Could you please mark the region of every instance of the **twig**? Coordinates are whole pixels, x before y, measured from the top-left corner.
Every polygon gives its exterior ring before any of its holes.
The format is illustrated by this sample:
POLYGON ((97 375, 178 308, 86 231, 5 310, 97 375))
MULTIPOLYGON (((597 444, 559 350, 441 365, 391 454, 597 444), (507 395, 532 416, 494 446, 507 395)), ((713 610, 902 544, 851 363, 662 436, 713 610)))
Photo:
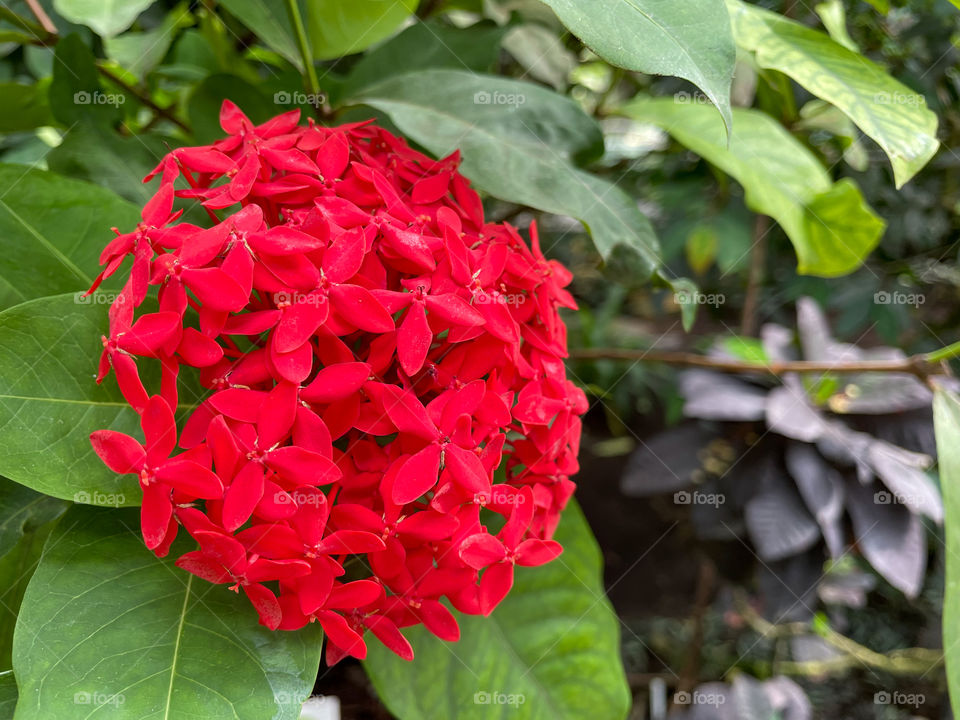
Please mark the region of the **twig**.
POLYGON ((41 26, 49 35, 58 35, 58 29, 37 0, 26 0, 26 4, 41 26))
POLYGON ((101 75, 110 81, 135 97, 144 105, 150 108, 160 116, 175 124, 185 132, 192 135, 192 129, 184 122, 178 118, 167 108, 161 107, 151 99, 148 95, 121 78, 108 68, 98 63, 97 68, 101 75))
POLYGON ((319 106, 319 100, 321 93, 318 77, 314 66, 312 53, 297 0, 286 0, 287 13, 296 38, 298 48, 304 67, 306 89, 314 99, 315 108, 319 106))
POLYGON ((570 358, 580 360, 606 359, 632 361, 657 362, 682 367, 700 367, 724 373, 741 373, 754 372, 781 376, 788 373, 838 373, 891 372, 912 374, 925 381, 931 376, 945 374, 945 369, 937 362, 945 358, 938 357, 943 351, 927 354, 914 355, 901 360, 854 361, 850 362, 781 361, 764 364, 721 358, 715 358, 682 351, 658 351, 638 349, 593 348, 570 351, 570 358))
POLYGON ((703 557, 700 561, 692 618, 693 626, 693 632, 689 647, 686 663, 681 671, 677 686, 678 692, 692 692, 695 688, 699 679, 704 631, 704 618, 709 607, 710 599, 713 593, 716 577, 716 568, 709 559, 703 557))
POLYGON ((758 214, 755 219, 752 243, 750 253, 750 264, 747 289, 742 311, 741 322, 741 333, 748 337, 756 335, 760 286, 763 280, 766 262, 767 250, 767 237, 770 226, 770 219, 767 215, 758 214))

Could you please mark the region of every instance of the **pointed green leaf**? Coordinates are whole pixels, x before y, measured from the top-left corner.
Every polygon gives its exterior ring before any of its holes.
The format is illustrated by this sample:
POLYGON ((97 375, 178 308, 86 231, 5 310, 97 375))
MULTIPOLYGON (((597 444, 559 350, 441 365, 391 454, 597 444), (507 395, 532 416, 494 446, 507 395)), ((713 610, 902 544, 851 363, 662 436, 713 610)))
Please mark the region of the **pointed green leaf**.
POLYGON ((29 301, 0 313, 0 377, 5 378, 0 390, 0 428, 8 444, 0 457, 0 474, 48 495, 92 504, 131 505, 140 503, 140 491, 135 476, 119 476, 107 469, 91 449, 88 434, 97 429, 112 429, 138 436, 138 419, 111 379, 98 386, 94 381, 101 347, 100 338, 107 330, 107 306, 103 304, 80 304, 72 294, 29 301))
POLYGON ((313 687, 319 665, 321 637, 316 625, 297 632, 271 631, 259 625, 256 614, 246 598, 222 586, 211 585, 175 567, 174 561, 191 543, 176 545, 167 559, 158 559, 145 548, 140 537, 138 513, 76 506, 64 516, 48 542, 43 557, 28 586, 15 632, 14 668, 21 693, 15 720, 44 720, 51 718, 111 717, 120 720, 144 720, 265 718, 298 720, 301 705, 313 687))
POLYGON ((638 121, 659 125, 672 135, 676 140, 735 178, 745 188, 747 205, 757 212, 771 216, 779 222, 795 247, 800 273, 830 277, 846 274, 857 268, 880 240, 885 224, 866 203, 856 185, 848 178, 835 183, 814 155, 778 123, 761 111, 734 109, 734 127, 728 148, 722 126, 710 108, 700 105, 679 104, 669 99, 637 99, 622 107, 619 112, 638 121))
POLYGON ((450 70, 431 70, 399 76, 363 90, 352 99, 385 112, 401 131, 439 157, 460 149, 463 157, 462 170, 480 189, 508 201, 576 218, 587 226, 599 251, 607 258, 618 244, 636 250, 648 275, 659 263, 659 246, 649 222, 639 209, 635 200, 611 183, 577 168, 574 160, 596 157, 602 150, 602 138, 595 122, 569 99, 538 86, 497 77, 450 70))
POLYGON ((489 618, 458 615, 462 638, 455 644, 444 643, 421 627, 404 630, 416 653, 412 663, 402 660, 378 643, 371 642, 365 666, 382 700, 399 720, 432 720, 439 717, 463 720, 486 720, 490 718, 513 718, 517 720, 560 720, 590 718, 622 720, 629 710, 630 696, 619 654, 619 622, 603 590, 601 553, 579 508, 573 501, 565 510, 555 538, 564 545, 564 553, 555 561, 539 568, 517 568, 514 588, 489 618))
POLYGON ((842 46, 826 35, 769 11, 735 0, 727 0, 737 45, 755 54, 757 63, 762 67, 784 73, 815 95, 833 104, 841 110, 866 134, 881 146, 891 161, 897 188, 907 182, 934 156, 939 144, 936 138, 937 116, 927 108, 924 97, 898 81, 865 57, 842 46))
POLYGON ((53 0, 54 8, 68 21, 89 27, 101 36, 110 37, 124 31, 131 26, 139 14, 151 5, 156 0, 53 0))
POLYGON ((91 184, 65 178, 52 173, 16 165, 0 165, 0 235, 3 239, 3 251, 0 255, 0 275, 10 286, 19 300, 27 300, 42 296, 88 289, 98 270, 98 259, 103 247, 114 236, 110 229, 114 225, 127 229, 135 227, 140 218, 138 209, 109 191, 91 184))
POLYGON ((613 64, 631 70, 652 74, 679 76, 696 84, 718 108, 728 129, 731 122, 730 91, 736 55, 728 14, 722 0, 544 0, 570 30, 599 55, 613 64))
POLYGON ((359 52, 393 34, 417 9, 420 0, 351 0, 347 3, 337 0, 300 0, 305 8, 306 28, 314 56, 318 60, 332 59, 345 55, 359 52))
POLYGON ((933 407, 940 480, 944 504, 944 517, 946 572, 942 621, 947 681, 951 703, 955 715, 960 711, 960 398, 954 393, 939 387, 935 393, 933 407))
POLYGON ((220 0, 220 4, 258 36, 270 48, 281 55, 302 72, 304 68, 293 32, 283 3, 278 0, 220 0))

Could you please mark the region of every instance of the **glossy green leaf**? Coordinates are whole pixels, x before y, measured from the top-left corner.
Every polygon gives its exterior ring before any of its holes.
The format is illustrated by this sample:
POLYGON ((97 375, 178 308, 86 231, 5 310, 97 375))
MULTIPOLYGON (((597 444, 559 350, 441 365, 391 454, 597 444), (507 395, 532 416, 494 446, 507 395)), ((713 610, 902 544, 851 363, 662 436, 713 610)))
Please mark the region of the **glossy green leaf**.
POLYGON ((946 571, 942 622, 947 681, 951 703, 955 715, 960 709, 960 605, 957 600, 960 596, 960 396, 940 387, 934 394, 933 408, 941 490, 944 503, 944 526, 946 550, 945 557, 946 571))
POLYGON ((445 68, 482 72, 490 70, 499 53, 500 45, 507 28, 493 25, 480 25, 462 29, 455 28, 436 22, 417 22, 404 30, 395 37, 364 54, 352 68, 346 80, 346 92, 354 92, 399 74, 436 68, 445 68))
POLYGON ((89 434, 96 429, 112 429, 138 436, 138 419, 111 379, 98 386, 95 382, 101 335, 107 331, 107 306, 94 300, 89 304, 78 303, 75 295, 69 294, 29 301, 0 313, 0 377, 5 378, 0 389, 0 430, 8 443, 0 457, 0 474, 45 494, 86 503, 110 505, 134 505, 140 502, 140 491, 135 476, 115 474, 104 465, 90 448, 89 434))
POLYGON ((359 52, 390 36, 415 12, 420 0, 351 0, 347 3, 340 0, 301 0, 301 6, 305 8, 305 22, 310 44, 315 58, 319 60, 336 58, 345 55, 359 52))
POLYGON ((110 226, 133 228, 140 219, 138 209, 110 192, 94 185, 65 178, 52 173, 16 165, 0 165, 0 237, 3 241, 0 256, 0 274, 21 301, 47 295, 88 289, 98 271, 98 259, 103 246, 114 237, 110 226))
POLYGON ((109 37, 124 31, 131 26, 141 12, 153 4, 154 0, 54 0, 54 7, 66 20, 89 27, 101 36, 109 37))
POLYGON ((574 160, 596 157, 602 148, 602 138, 594 121, 569 99, 533 84, 451 70, 432 70, 402 75, 362 91, 353 99, 385 112, 401 131, 439 157, 460 149, 463 157, 462 172, 484 191, 508 201, 550 212, 575 217, 586 225, 601 253, 607 258, 618 244, 636 250, 648 275, 658 263, 659 245, 647 218, 639 211, 636 201, 613 184, 576 168, 574 160))
POLYGON ((321 638, 316 625, 297 632, 273 632, 261 626, 248 600, 223 586, 213 586, 175 567, 173 561, 190 542, 175 547, 168 558, 160 560, 145 548, 139 534, 137 512, 77 507, 68 512, 58 525, 29 584, 17 624, 14 647, 14 667, 20 691, 16 720, 101 716, 124 720, 272 718, 276 720, 297 720, 302 703, 312 689, 319 665, 321 638))
MULTIPOLYGON (((287 60, 302 72, 304 68, 284 3, 280 0, 220 0, 220 4, 252 31, 269 47, 287 60)), ((301 13, 304 5, 301 1, 301 13)))
POLYGON ((727 0, 737 44, 755 54, 759 66, 784 73, 815 95, 835 105, 854 121, 859 128, 881 146, 891 161, 897 188, 909 181, 933 156, 938 148, 936 115, 926 107, 926 98, 888 75, 884 70, 861 55, 842 46, 826 35, 776 14, 737 0, 727 0))
POLYGON ((371 642, 365 666, 382 700, 399 720, 431 720, 435 718, 541 720, 596 718, 619 720, 626 717, 630 704, 630 695, 619 654, 619 622, 603 591, 601 553, 578 506, 572 502, 565 511, 555 538, 565 546, 561 558, 540 568, 517 568, 515 587, 490 618, 458 615, 462 638, 455 644, 444 643, 421 627, 404 630, 416 653, 412 663, 400 659, 378 643, 371 642))
POLYGON ((112 125, 120 118, 120 105, 125 103, 125 95, 112 92, 105 92, 101 84, 93 53, 78 33, 74 33, 60 40, 56 46, 53 65, 53 78, 49 88, 49 102, 54 117, 69 129, 79 122, 89 122, 101 125, 112 125))
POLYGON ((3 99, 0 109, 0 132, 14 132, 32 129, 53 123, 53 119, 48 102, 48 82, 41 81, 31 85, 26 85, 18 83, 0 83, 0 95, 3 99))
POLYGON ((599 55, 613 64, 631 70, 654 74, 679 76, 696 84, 719 109, 727 126, 731 123, 730 92, 736 55, 728 14, 722 0, 542 0, 554 10, 565 25, 599 55))
POLYGON ((866 203, 856 185, 849 178, 833 183, 828 173, 813 154, 773 119, 760 111, 734 109, 734 127, 728 147, 723 127, 709 107, 681 104, 669 99, 637 99, 620 108, 620 112, 636 120, 659 125, 681 143, 735 178, 745 188, 747 205, 755 211, 775 218, 790 238, 797 254, 799 273, 832 277, 853 271, 878 243, 885 225, 866 203))

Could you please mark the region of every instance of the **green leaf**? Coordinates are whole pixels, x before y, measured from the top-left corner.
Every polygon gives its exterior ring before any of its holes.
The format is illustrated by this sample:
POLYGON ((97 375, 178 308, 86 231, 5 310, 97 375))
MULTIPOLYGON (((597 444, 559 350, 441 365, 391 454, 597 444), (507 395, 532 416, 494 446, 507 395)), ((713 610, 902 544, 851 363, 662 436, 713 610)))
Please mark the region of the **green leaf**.
POLYGON ((305 24, 314 57, 319 60, 331 59, 361 51, 390 36, 415 12, 420 0, 352 0, 348 3, 337 0, 302 0, 305 10, 305 24))
POLYGON ((458 615, 462 637, 455 645, 442 642, 421 627, 404 630, 416 652, 413 662, 403 661, 378 643, 370 643, 365 667, 382 700, 399 720, 431 720, 439 717, 472 720, 511 718, 518 720, 555 720, 593 718, 619 720, 627 716, 631 699, 619 655, 619 622, 603 592, 601 553, 578 506, 572 501, 565 511, 555 538, 564 545, 564 553, 554 562, 538 568, 517 568, 515 587, 490 618, 458 615))
POLYGON ((960 711, 960 605, 957 601, 960 596, 960 398, 954 393, 939 387, 934 394, 933 408, 941 490, 944 503, 944 518, 946 571, 942 621, 947 681, 951 703, 955 715, 960 711))
POLYGON ((504 39, 503 46, 532 78, 539 80, 550 85, 559 92, 563 92, 569 84, 568 76, 578 65, 576 55, 566 47, 562 39, 552 30, 535 22, 512 27, 504 39))
POLYGON ((6 670, 12 667, 11 659, 14 625, 27 584, 39 560, 44 543, 59 517, 66 509, 68 504, 61 500, 36 493, 5 478, 0 478, 0 669, 6 670))
POLYGON ((104 49, 108 58, 118 63, 128 71, 141 79, 163 60, 180 29, 193 24, 193 19, 185 5, 180 4, 170 11, 161 23, 151 30, 125 33, 116 37, 104 39, 104 49))
POLYGON ((224 7, 259 37, 266 45, 286 59, 300 71, 304 69, 296 41, 283 3, 278 0, 221 0, 219 4, 224 7))
POLYGON ((15 632, 14 667, 20 691, 16 720, 39 720, 101 715, 122 720, 273 718, 277 720, 296 720, 316 678, 320 655, 320 633, 314 625, 297 632, 276 632, 261 626, 248 600, 223 586, 213 586, 175 567, 173 562, 191 543, 177 544, 166 559, 157 559, 141 542, 137 512, 76 507, 67 513, 52 535, 28 588, 15 632))
POLYGON ((890 159, 898 189, 907 182, 934 156, 939 144, 936 138, 937 116, 926 107, 925 98, 889 75, 884 70, 861 55, 842 46, 825 35, 776 14, 736 0, 727 0, 737 44, 754 54, 759 67, 783 72, 813 94, 837 106, 867 135, 879 144, 890 159))
MULTIPOLYGON (((151 198, 156 188, 156 181, 151 185, 142 183, 143 177, 158 164, 171 146, 170 140, 152 133, 133 136, 122 136, 110 127, 81 121, 65 135, 61 144, 51 150, 46 157, 49 169, 56 173, 92 183, 111 190, 122 198, 142 206, 151 198)), ((115 225, 124 230, 131 230, 137 224, 114 218, 104 213, 103 218, 109 218, 107 225, 115 225)), ((104 233, 97 237, 101 249, 111 236, 104 233)), ((96 268, 96 261, 90 267, 96 268)))
POLYGON ((346 92, 353 92, 377 83, 395 75, 434 68, 446 68, 482 72, 490 70, 498 55, 500 45, 507 28, 494 25, 477 25, 464 29, 455 28, 436 22, 416 22, 382 45, 364 54, 351 70, 346 81, 346 92))
POLYGON ((829 34, 837 43, 854 52, 859 52, 859 48, 848 32, 846 21, 846 12, 842 0, 827 0, 816 5, 815 10, 829 34))
POLYGON ((607 258, 618 244, 636 250, 648 275, 658 263, 659 247, 650 223, 638 208, 636 201, 615 185, 575 167, 573 160, 597 157, 602 147, 602 137, 594 121, 569 99, 538 86, 496 77, 449 70, 431 70, 399 76, 362 91, 353 98, 386 113, 401 131, 439 157, 460 149, 463 155, 462 172, 481 189, 504 200, 576 218, 587 226, 599 251, 607 258))
POLYGON ((0 107, 0 133, 16 132, 52 124, 53 119, 48 102, 48 82, 41 81, 31 85, 26 85, 18 83, 0 83, 0 96, 5 100, 0 107))
POLYGON ((18 692, 15 678, 12 671, 0 672, 0 720, 13 720, 15 708, 18 697, 18 692))
POLYGON ((58 13, 71 22, 87 26, 103 37, 110 37, 124 31, 131 26, 141 12, 153 4, 154 0, 54 0, 54 6, 58 13))
POLYGON ((615 65, 639 72, 683 77, 697 85, 718 108, 728 129, 731 123, 730 91, 736 57, 736 52, 726 8, 721 0, 543 0, 569 29, 600 56, 615 65))
POLYGON ((285 107, 280 108, 269 99, 255 86, 236 76, 228 74, 213 74, 197 85, 190 97, 187 108, 188 117, 197 139, 202 143, 210 143, 223 137, 224 133, 219 124, 219 112, 224 99, 229 99, 240 107, 254 123, 261 123, 283 110, 290 109, 285 107))
POLYGON ((856 185, 847 178, 833 184, 828 173, 810 151, 768 115, 754 110, 734 109, 734 130, 728 148, 723 128, 709 107, 698 105, 679 104, 669 99, 637 99, 622 107, 619 112, 638 121, 658 124, 682 144, 735 178, 745 188, 747 205, 755 211, 775 218, 792 241, 798 258, 798 272, 825 277, 841 276, 857 268, 880 240, 885 224, 866 203, 856 185))
POLYGON ((0 236, 4 241, 0 261, 0 274, 21 300, 71 291, 85 291, 91 284, 98 268, 98 257, 103 247, 114 236, 109 228, 113 225, 131 230, 140 220, 138 208, 108 191, 90 184, 68 179, 52 173, 18 166, 0 164, 0 236))
POLYGON ((94 378, 101 348, 100 337, 107 331, 107 305, 78 303, 75 295, 64 295, 30 301, 0 313, 0 377, 5 378, 0 391, 0 429, 8 446, 0 456, 0 474, 47 495, 88 503, 114 505, 138 505, 141 495, 135 476, 115 474, 100 461, 88 443, 91 431, 107 428, 139 436, 137 415, 127 404, 112 380, 97 386, 94 378))
POLYGON ((120 107, 125 101, 125 96, 113 93, 105 93, 100 83, 94 55, 79 34, 74 33, 57 42, 53 65, 53 78, 49 90, 49 100, 53 115, 61 123, 69 127, 81 121, 104 125, 113 125, 120 117, 120 107))

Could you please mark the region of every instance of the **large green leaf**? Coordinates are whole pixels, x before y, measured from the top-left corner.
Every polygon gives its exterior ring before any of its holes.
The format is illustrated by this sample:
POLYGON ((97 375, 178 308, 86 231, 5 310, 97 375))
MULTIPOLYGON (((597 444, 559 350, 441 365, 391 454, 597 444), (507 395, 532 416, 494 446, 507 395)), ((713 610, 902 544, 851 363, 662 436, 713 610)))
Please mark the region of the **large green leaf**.
POLYGON ((442 717, 463 720, 486 720, 497 718, 520 720, 555 720, 593 718, 616 720, 626 717, 631 699, 619 656, 619 623, 603 591, 600 551, 578 506, 573 502, 566 510, 555 538, 565 546, 561 558, 540 568, 517 568, 515 587, 490 618, 457 615, 462 637, 455 645, 442 642, 421 627, 405 630, 416 654, 412 663, 400 659, 377 643, 371 643, 365 666, 382 700, 400 720, 431 720, 442 717))
POLYGON ((361 51, 393 34, 417 8, 420 0, 351 0, 347 3, 340 0, 300 0, 306 7, 306 28, 314 57, 318 59, 330 59, 361 51))
POLYGON ((23 303, 0 313, 0 377, 4 378, 0 391, 0 429, 7 445, 0 455, 0 474, 46 494, 82 502, 115 505, 134 505, 140 502, 140 490, 134 475, 117 475, 102 464, 89 445, 89 434, 96 429, 112 429, 137 435, 138 418, 127 404, 111 379, 98 386, 94 379, 101 346, 99 337, 107 331, 107 305, 78 303, 75 295, 62 295, 23 303))
POLYGON ((66 20, 89 27, 101 36, 108 37, 118 34, 131 26, 141 12, 153 4, 154 0, 54 0, 54 7, 66 20))
POLYGON ((0 165, 0 274, 22 300, 71 291, 84 291, 89 287, 98 269, 98 257, 103 247, 113 236, 110 228, 115 225, 126 230, 134 228, 140 219, 138 208, 109 192, 94 185, 65 178, 52 173, 16 165, 0 165))
POLYGON ((41 81, 31 85, 26 85, 18 83, 0 83, 0 96, 5 100, 0 107, 0 132, 6 133, 32 129, 54 123, 48 103, 48 81, 41 81))
POLYGON ((960 527, 960 399, 955 393, 939 388, 935 393, 933 407, 940 480, 944 504, 944 525, 946 549, 946 572, 942 621, 947 681, 954 714, 960 711, 960 527))
POLYGON ((846 114, 866 134, 881 146, 891 161, 897 188, 909 181, 933 156, 938 148, 936 115, 927 108, 924 97, 893 78, 881 68, 861 55, 842 46, 826 35, 776 14, 737 0, 727 0, 737 44, 754 53, 759 66, 786 74, 813 94, 833 104, 846 114))
POLYGON ((736 55, 728 14, 722 0, 542 0, 554 10, 565 25, 599 55, 615 65, 639 72, 683 77, 700 87, 719 109, 727 126, 731 124, 730 91, 736 55))
POLYGON ((319 665, 321 638, 316 625, 297 632, 273 632, 259 625, 256 613, 244 596, 197 579, 172 564, 188 542, 176 545, 168 558, 159 560, 142 544, 136 512, 77 507, 66 514, 52 535, 26 593, 14 636, 14 667, 20 691, 16 720, 104 716, 123 720, 272 718, 276 720, 297 720, 302 703, 312 689, 319 665))
POLYGON ((648 273, 658 264, 659 245, 648 220, 639 210, 636 201, 614 185, 575 167, 573 160, 596 157, 603 144, 597 125, 569 99, 536 85, 490 76, 440 69, 401 75, 361 91, 353 99, 385 112, 401 131, 440 157, 460 148, 463 156, 462 171, 481 189, 499 198, 554 213, 575 217, 587 226, 600 252, 606 257, 620 244, 635 249, 648 273))
POLYGON ((304 67, 285 7, 285 3, 280 0, 220 0, 220 5, 224 7, 259 37, 263 42, 290 62, 302 72, 304 67))
POLYGON ((620 112, 636 120, 661 126, 681 143, 734 177, 745 188, 748 207, 775 218, 790 238, 797 252, 799 273, 831 277, 845 274, 857 268, 880 240, 885 224, 868 206, 854 183, 847 179, 835 183, 814 155, 779 124, 763 112, 735 108, 733 129, 728 148, 723 127, 710 107, 677 103, 670 99, 637 99, 620 108, 620 112))

